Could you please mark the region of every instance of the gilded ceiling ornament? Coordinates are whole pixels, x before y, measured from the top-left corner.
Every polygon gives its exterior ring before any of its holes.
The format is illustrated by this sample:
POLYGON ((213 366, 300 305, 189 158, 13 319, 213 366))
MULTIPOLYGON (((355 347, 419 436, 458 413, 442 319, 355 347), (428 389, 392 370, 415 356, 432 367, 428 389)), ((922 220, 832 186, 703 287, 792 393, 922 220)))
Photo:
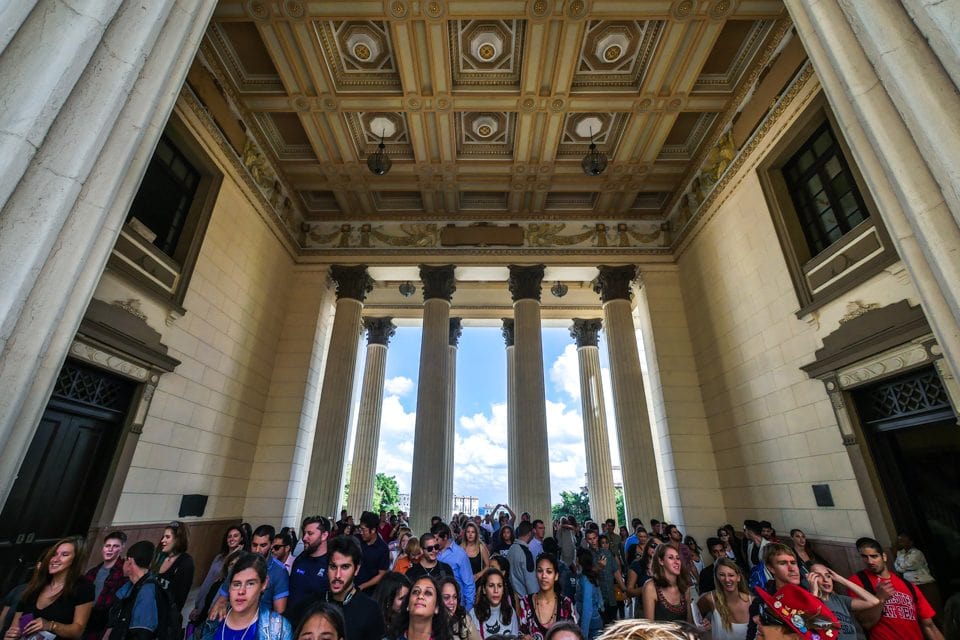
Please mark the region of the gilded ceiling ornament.
POLYGON ((671 15, 674 19, 682 21, 688 19, 692 14, 694 6, 692 0, 677 0, 672 6, 670 11, 671 15))
POLYGON ((424 11, 428 17, 436 19, 442 17, 445 11, 444 3, 437 0, 430 0, 424 4, 424 11))
POLYGON ((568 18, 575 19, 583 18, 587 14, 589 9, 587 0, 571 0, 568 5, 566 13, 568 18))
POLYGON ((634 107, 634 111, 639 112, 645 112, 650 110, 653 106, 654 102, 653 98, 648 96, 637 101, 634 107))
POLYGON ((551 2, 547 0, 530 0, 528 3, 528 15, 533 19, 542 19, 547 17, 551 12, 551 2))
POLYGON ((446 111, 452 108, 453 104, 453 101, 450 95, 442 94, 437 96, 434 100, 434 106, 437 110, 442 111, 446 111))
POLYGON ((406 0, 385 0, 385 4, 388 6, 387 12, 393 17, 397 19, 403 19, 407 17, 409 13, 409 9, 406 0))
POLYGON ((551 101, 550 106, 551 110, 556 113, 560 113, 565 109, 566 105, 566 101, 564 97, 556 97, 551 101))
POLYGON ((249 16, 257 20, 267 20, 271 17, 269 6, 268 4, 259 0, 248 0, 245 6, 246 12, 249 16))
POLYGON ((683 107, 685 100, 686 96, 682 94, 679 94, 668 98, 665 104, 665 109, 670 112, 679 111, 683 107))
POLYGON ((287 17, 297 20, 304 18, 306 15, 306 11, 302 2, 298 0, 287 0, 282 3, 282 10, 287 17))
POLYGON ((291 103, 294 110, 302 112, 311 111, 311 100, 304 96, 297 96, 291 99, 291 103))
POLYGON ((711 185, 716 184, 736 156, 736 149, 732 137, 732 131, 727 131, 717 142, 708 154, 701 173, 701 177, 707 184, 711 185))
POLYGON ((413 111, 419 111, 422 107, 422 100, 417 96, 410 96, 405 99, 406 109, 413 111))
POLYGON ((734 7, 734 2, 731 0, 714 0, 711 5, 708 11, 711 18, 716 19, 722 19, 728 16, 732 11, 734 7))
POLYGON ((519 105, 521 110, 527 112, 531 112, 537 110, 537 101, 535 97, 531 96, 527 96, 520 99, 519 105))
POLYGON ((323 99, 322 103, 324 108, 329 111, 336 111, 338 108, 338 101, 334 98, 328 97, 323 99))

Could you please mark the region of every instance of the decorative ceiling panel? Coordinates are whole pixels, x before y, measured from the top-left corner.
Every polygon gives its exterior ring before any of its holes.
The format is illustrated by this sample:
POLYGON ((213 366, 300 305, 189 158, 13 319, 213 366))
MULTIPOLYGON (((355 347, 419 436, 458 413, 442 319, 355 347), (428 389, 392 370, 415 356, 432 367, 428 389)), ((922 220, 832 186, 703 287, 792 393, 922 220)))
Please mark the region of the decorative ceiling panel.
POLYGON ((449 23, 449 31, 452 78, 454 89, 502 89, 519 90, 523 55, 525 20, 456 20, 449 23))
POLYGON ((233 22, 219 23, 213 22, 207 32, 207 36, 212 42, 222 64, 239 92, 244 93, 284 93, 284 87, 270 56, 254 24, 249 22, 233 22))
MULTIPOLYGON (((321 217, 330 217, 330 214, 337 214, 341 213, 341 209, 337 201, 335 194, 331 191, 302 191, 298 192, 307 210, 311 214, 326 214, 321 217)), ((317 218, 322 216, 312 216, 310 217, 317 218)))
POLYGON ((624 129, 630 114, 624 113, 571 113, 566 117, 557 154, 557 158, 580 158, 588 151, 591 141, 596 144, 598 149, 610 155, 614 154, 622 137, 624 129))
POLYGON ((734 91, 756 57, 759 49, 767 38, 776 23, 772 20, 747 21, 739 20, 730 20, 724 27, 693 88, 694 92, 704 93, 713 92, 721 92, 728 93, 734 91))
POLYGON ((636 91, 641 87, 663 30, 664 22, 656 20, 646 21, 614 21, 600 20, 589 22, 583 39, 576 71, 573 79, 572 90, 585 92, 636 91))
POLYGON ((658 159, 671 161, 675 160, 688 161, 696 154, 715 120, 718 114, 714 113, 686 113, 679 114, 660 152, 658 159))
POLYGON ((381 135, 388 154, 392 159, 411 160, 414 156, 407 125, 405 114, 401 113, 386 112, 380 113, 349 112, 344 114, 358 158, 363 160, 369 155, 376 152, 381 141, 381 135))
POLYGON ((278 113, 257 113, 253 115, 279 160, 303 160, 307 161, 315 159, 315 154, 310 144, 309 139, 299 120, 298 114, 277 112, 278 113))
POLYGON ((514 147, 514 131, 516 123, 516 113, 503 113, 489 112, 485 113, 456 113, 457 143, 457 158, 482 158, 495 159, 512 157, 514 147))
POLYGON ((482 211, 503 211, 507 210, 508 193, 504 192, 472 191, 459 192, 459 206, 461 210, 482 211))
POLYGON ((547 194, 544 207, 548 211, 589 211, 595 208, 599 195, 597 192, 551 192, 547 194))
POLYGON ((403 212, 419 212, 424 210, 424 206, 423 199, 419 191, 375 191, 372 193, 374 203, 378 211, 388 212, 392 211, 403 212))
POLYGON ((400 77, 397 71, 389 30, 383 21, 366 21, 315 21, 314 26, 329 71, 334 81, 336 91, 345 93, 365 91, 387 93, 401 91, 400 77))

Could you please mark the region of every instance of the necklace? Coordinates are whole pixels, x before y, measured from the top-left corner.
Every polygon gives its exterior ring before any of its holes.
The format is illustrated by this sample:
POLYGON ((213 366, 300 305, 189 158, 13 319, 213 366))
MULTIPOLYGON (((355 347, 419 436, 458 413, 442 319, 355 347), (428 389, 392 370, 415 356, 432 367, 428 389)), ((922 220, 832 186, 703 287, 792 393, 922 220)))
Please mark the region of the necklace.
POLYGON ((544 623, 541 613, 542 604, 544 604, 541 597, 539 597, 539 593, 533 595, 535 607, 535 613, 537 620, 541 626, 547 628, 552 625, 556 618, 557 614, 557 603, 555 598, 554 603, 550 605, 549 609, 551 613, 550 617, 544 623))
MULTIPOLYGON (((247 635, 251 629, 255 627, 257 623, 259 617, 258 613, 258 609, 255 616, 249 625, 245 628, 240 636, 239 640, 246 640, 247 635)), ((225 631, 228 626, 226 617, 220 628, 220 640, 226 640, 225 631)))

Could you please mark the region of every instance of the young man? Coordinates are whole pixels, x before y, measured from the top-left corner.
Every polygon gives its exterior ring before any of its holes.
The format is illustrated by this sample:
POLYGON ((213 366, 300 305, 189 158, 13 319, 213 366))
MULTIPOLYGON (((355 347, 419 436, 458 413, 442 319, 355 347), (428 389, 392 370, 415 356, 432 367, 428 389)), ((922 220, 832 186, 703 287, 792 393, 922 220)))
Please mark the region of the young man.
POLYGON ((543 541, 545 538, 545 524, 542 520, 538 519, 532 522, 533 530, 533 535, 530 540, 528 545, 535 559, 543 552, 543 541))
POLYGON ((329 588, 327 573, 328 566, 327 543, 331 526, 329 521, 323 516, 311 516, 303 520, 301 535, 304 546, 303 552, 294 560, 289 578, 289 597, 287 605, 286 616, 295 627, 302 614, 313 601, 324 596, 329 588))
MULTIPOLYGON (((715 589, 714 564, 706 567, 700 573, 698 589, 701 595, 715 589)), ((715 562, 721 558, 726 556, 725 550, 725 546, 719 538, 711 537, 706 540, 708 551, 715 562)))
POLYGON ((295 558, 292 553, 293 543, 293 534, 287 531, 283 531, 274 536, 271 547, 272 555, 286 568, 288 576, 295 558))
POLYGON ((378 528, 381 522, 380 518, 372 512, 367 511, 361 515, 359 530, 363 560, 359 567, 357 578, 358 587, 365 593, 372 594, 376 586, 389 569, 390 565, 390 552, 389 547, 381 537, 378 528))
POLYGON ((870 538, 860 538, 856 545, 866 569, 850 577, 851 581, 863 587, 866 591, 876 594, 882 604, 866 611, 860 621, 868 632, 869 640, 943 640, 943 636, 934 623, 935 612, 919 589, 888 570, 887 556, 879 542, 870 538))
POLYGON ((326 596, 326 600, 340 606, 344 612, 346 638, 369 639, 374 640, 384 637, 385 632, 382 614, 376 602, 357 588, 354 580, 362 561, 362 552, 360 543, 352 536, 339 536, 330 541, 328 554, 329 560, 328 568, 329 590, 326 596))
POLYGON ((761 563, 764 556, 764 548, 770 543, 762 537, 762 527, 759 521, 753 520, 745 520, 743 529, 746 542, 744 549, 748 564, 750 569, 761 563))
POLYGON ((441 546, 441 550, 437 557, 441 561, 446 563, 452 568, 454 576, 461 588, 461 602, 468 613, 473 607, 476 589, 469 558, 463 548, 454 543, 451 531, 448 525, 442 522, 431 527, 431 532, 441 546))
MULTIPOLYGON (((289 595, 289 575, 285 566, 273 556, 271 547, 275 534, 275 529, 270 525, 260 525, 253 533, 251 541, 251 552, 264 558, 267 568, 267 583, 261 594, 260 606, 265 609, 270 609, 283 615, 287 607, 289 595)), ((216 599, 210 609, 209 619, 222 619, 227 614, 229 577, 219 589, 216 599)))
POLYGON ((533 537, 533 527, 530 522, 522 521, 516 528, 515 542, 508 551, 507 558, 510 568, 509 579, 514 592, 520 598, 539 592, 539 584, 536 577, 536 556, 530 548, 530 542, 533 537))
MULTIPOLYGON (((758 586, 757 591, 763 590, 769 594, 774 594, 787 585, 801 585, 801 574, 798 560, 794 552, 791 548, 779 543, 767 544, 764 552, 763 561, 766 568, 772 576, 764 587, 758 586)), ((757 636, 757 624, 759 619, 761 599, 755 599, 751 605, 749 611, 750 618, 747 630, 746 640, 754 640, 757 636)))
POLYGON ((156 598, 156 582, 150 579, 149 567, 154 557, 155 548, 152 542, 140 541, 131 546, 126 558, 122 563, 122 571, 128 581, 117 591, 116 597, 123 601, 120 618, 122 622, 110 630, 110 640, 151 640, 155 637, 159 622, 159 615, 156 598))
POLYGON ((95 598, 93 608, 84 635, 85 640, 99 640, 106 630, 108 622, 109 612, 117 598, 117 592, 127 581, 124 571, 123 553, 127 537, 122 531, 114 531, 107 535, 101 548, 102 562, 88 571, 85 575, 87 579, 94 584, 95 598))
POLYGON ((419 538, 422 554, 420 561, 409 568, 406 574, 411 582, 424 575, 428 575, 438 582, 444 576, 454 576, 453 569, 447 563, 438 561, 437 559, 441 546, 432 533, 426 533, 419 538))
POLYGON ((625 561, 623 540, 621 538, 616 529, 616 522, 613 518, 609 518, 604 521, 603 529, 609 543, 611 551, 618 561, 621 566, 624 566, 625 561))

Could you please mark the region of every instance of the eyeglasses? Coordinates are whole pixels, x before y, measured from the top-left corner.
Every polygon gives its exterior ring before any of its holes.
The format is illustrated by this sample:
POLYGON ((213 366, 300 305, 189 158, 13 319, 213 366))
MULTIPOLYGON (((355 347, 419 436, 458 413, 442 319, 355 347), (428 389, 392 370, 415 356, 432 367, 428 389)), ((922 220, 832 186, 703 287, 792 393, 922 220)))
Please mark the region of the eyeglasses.
POLYGON ((273 545, 272 548, 274 551, 278 551, 284 548, 284 547, 288 547, 290 545, 280 544, 278 545, 273 545))
POLYGON ((431 552, 440 550, 440 545, 428 545, 423 547, 423 550, 427 552, 431 552))

